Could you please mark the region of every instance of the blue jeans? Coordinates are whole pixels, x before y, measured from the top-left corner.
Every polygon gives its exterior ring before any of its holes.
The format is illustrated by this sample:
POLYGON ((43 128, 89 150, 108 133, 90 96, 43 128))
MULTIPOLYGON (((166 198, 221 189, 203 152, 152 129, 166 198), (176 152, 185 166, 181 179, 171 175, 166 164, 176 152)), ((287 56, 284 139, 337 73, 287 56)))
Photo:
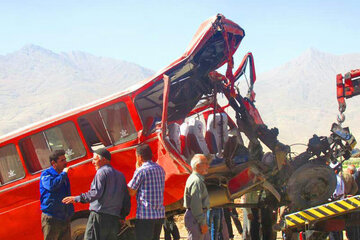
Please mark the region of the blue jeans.
POLYGON ((210 228, 210 230, 211 240, 223 240, 222 231, 222 227, 223 209, 221 208, 213 208, 207 211, 207 221, 210 228))

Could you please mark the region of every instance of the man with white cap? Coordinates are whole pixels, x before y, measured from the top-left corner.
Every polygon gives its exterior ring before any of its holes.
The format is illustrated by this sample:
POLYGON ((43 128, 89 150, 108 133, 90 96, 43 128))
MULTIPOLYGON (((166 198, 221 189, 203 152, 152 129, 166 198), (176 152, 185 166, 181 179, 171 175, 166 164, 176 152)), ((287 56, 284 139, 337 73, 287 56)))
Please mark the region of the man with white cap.
POLYGON ((110 165, 111 155, 109 151, 104 148, 95 151, 92 163, 97 171, 92 183, 89 191, 78 196, 72 196, 64 198, 62 202, 66 204, 77 202, 86 203, 90 203, 90 213, 87 224, 84 239, 89 240, 116 240, 119 229, 119 219, 123 219, 130 213, 130 196, 127 187, 125 178, 123 174, 115 169, 110 165))

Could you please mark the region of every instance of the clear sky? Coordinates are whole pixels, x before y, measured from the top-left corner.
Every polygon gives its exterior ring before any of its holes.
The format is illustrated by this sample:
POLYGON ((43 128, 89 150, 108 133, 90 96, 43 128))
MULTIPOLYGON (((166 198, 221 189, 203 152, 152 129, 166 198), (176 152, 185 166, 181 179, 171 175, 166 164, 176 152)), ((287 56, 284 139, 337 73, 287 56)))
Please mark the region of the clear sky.
POLYGON ((138 1, 106 0, 98 1, 86 0, 0 0, 0 55, 5 55, 19 49, 28 44, 35 44, 58 53, 79 50, 99 56, 110 57, 133 62, 156 71, 166 66, 179 57, 183 53, 200 24, 209 17, 221 13, 244 28, 246 35, 235 59, 236 63, 240 62, 242 55, 249 51, 253 52, 258 73, 265 71, 278 66, 298 56, 307 49, 312 47, 321 51, 337 54, 360 53, 360 21, 359 14, 360 0, 322 0, 279 1, 235 0, 170 0, 158 1, 142 0, 138 1))

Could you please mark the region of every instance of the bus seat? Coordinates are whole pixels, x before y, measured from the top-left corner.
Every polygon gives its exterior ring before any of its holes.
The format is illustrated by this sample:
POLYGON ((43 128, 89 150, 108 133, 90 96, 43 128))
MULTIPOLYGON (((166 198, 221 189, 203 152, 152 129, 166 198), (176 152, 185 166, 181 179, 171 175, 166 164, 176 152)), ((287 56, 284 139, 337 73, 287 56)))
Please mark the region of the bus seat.
POLYGON ((168 128, 169 132, 168 130, 169 139, 171 143, 178 151, 179 152, 181 152, 180 134, 180 125, 177 123, 173 123, 169 125, 168 128))
POLYGON ((209 115, 207 123, 206 140, 207 145, 211 153, 220 153, 224 147, 229 138, 228 127, 227 129, 228 122, 228 118, 226 114, 224 113, 216 113, 214 119, 214 114, 209 115), (215 120, 215 124, 214 126, 214 122, 215 120))
POLYGON ((190 155, 188 149, 187 144, 188 146, 187 140, 187 136, 189 131, 189 127, 187 123, 185 121, 184 123, 180 125, 180 153, 186 157, 187 158, 189 158, 190 155))
POLYGON ((209 131, 207 131, 205 135, 205 139, 210 153, 212 154, 216 154, 218 151, 216 143, 216 141, 215 137, 213 133, 209 131))
POLYGON ((206 143, 203 131, 204 127, 203 123, 199 120, 195 119, 191 119, 189 122, 189 132, 187 137, 188 141, 188 145, 191 152, 196 154, 197 153, 202 153, 206 155, 208 155, 209 154, 209 150, 206 143))

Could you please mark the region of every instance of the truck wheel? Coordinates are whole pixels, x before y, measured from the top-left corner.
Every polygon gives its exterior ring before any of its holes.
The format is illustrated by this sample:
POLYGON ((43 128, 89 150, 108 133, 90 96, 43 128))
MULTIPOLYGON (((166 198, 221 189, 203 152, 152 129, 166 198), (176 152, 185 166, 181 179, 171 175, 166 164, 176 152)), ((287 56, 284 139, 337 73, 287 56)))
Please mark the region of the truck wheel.
POLYGON ((71 239, 74 240, 82 240, 84 239, 84 235, 86 228, 87 222, 87 218, 80 218, 73 220, 71 223, 71 239))
POLYGON ((307 163, 298 169, 291 175, 289 180, 287 186, 286 192, 288 197, 291 202, 291 210, 300 210, 322 204, 328 201, 334 192, 336 187, 336 176, 333 170, 329 166, 322 164, 307 163))

